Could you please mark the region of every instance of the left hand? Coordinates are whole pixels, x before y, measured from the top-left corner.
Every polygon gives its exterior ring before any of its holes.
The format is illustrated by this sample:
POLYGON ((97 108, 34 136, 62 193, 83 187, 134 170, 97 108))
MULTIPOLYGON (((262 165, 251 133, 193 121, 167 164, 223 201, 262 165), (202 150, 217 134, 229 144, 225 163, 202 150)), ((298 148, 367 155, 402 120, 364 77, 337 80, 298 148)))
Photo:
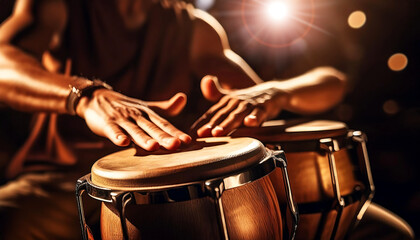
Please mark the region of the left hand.
POLYGON ((201 89, 205 98, 213 101, 221 99, 195 122, 191 128, 191 134, 196 135, 199 137, 224 136, 228 134, 233 130, 243 125, 245 126, 254 127, 260 126, 266 120, 276 117, 281 111, 284 104, 287 100, 287 93, 277 88, 270 82, 265 82, 248 88, 237 90, 228 90, 222 89, 218 83, 217 78, 213 76, 205 76, 201 82, 201 89))

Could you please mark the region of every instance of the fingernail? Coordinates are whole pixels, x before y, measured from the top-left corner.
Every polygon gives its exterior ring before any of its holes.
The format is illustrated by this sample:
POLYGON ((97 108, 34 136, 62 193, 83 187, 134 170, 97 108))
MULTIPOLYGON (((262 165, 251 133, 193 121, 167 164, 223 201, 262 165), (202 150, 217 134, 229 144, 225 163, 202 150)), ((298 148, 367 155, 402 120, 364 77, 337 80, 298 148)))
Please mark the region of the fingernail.
POLYGON ((216 126, 212 131, 212 135, 214 136, 218 136, 222 134, 224 132, 224 128, 219 126, 216 126))
POLYGON ((213 126, 209 124, 205 126, 207 127, 205 128, 212 129, 213 127, 213 126))
POLYGON ((254 115, 248 115, 247 118, 252 119, 256 119, 258 118, 254 115))
POLYGON ((124 135, 117 135, 116 139, 117 137, 117 141, 118 140, 125 142, 129 139, 124 135))
POLYGON ((215 130, 218 131, 222 131, 225 129, 223 127, 217 126, 213 129, 215 130))
POLYGON ((120 141, 119 145, 124 146, 128 145, 130 143, 130 139, 129 139, 124 135, 117 135, 116 138, 119 142, 120 141))
POLYGON ((185 143, 190 143, 192 139, 189 135, 181 135, 180 138, 181 141, 185 143))

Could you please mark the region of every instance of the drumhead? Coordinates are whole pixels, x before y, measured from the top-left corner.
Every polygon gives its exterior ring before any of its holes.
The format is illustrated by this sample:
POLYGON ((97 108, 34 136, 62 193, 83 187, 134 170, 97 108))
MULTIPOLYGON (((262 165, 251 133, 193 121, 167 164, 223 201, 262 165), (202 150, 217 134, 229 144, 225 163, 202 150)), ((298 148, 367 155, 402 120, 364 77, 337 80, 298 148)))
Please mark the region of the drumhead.
POLYGON ((111 154, 100 159, 92 166, 91 175, 91 180, 95 185, 116 190, 155 190, 198 182, 231 175, 249 167, 257 164, 267 156, 267 152, 262 143, 257 140, 250 138, 246 138, 214 137, 197 139, 196 142, 189 145, 176 151, 159 150, 155 152, 150 152, 137 148, 132 148, 111 154))
POLYGON ((342 136, 347 134, 348 129, 346 124, 338 121, 322 120, 307 120, 300 119, 296 120, 291 120, 287 121, 283 120, 267 121, 261 127, 253 128, 240 128, 231 134, 232 137, 251 137, 259 140, 263 142, 277 142, 300 141, 304 141, 323 138, 342 136))

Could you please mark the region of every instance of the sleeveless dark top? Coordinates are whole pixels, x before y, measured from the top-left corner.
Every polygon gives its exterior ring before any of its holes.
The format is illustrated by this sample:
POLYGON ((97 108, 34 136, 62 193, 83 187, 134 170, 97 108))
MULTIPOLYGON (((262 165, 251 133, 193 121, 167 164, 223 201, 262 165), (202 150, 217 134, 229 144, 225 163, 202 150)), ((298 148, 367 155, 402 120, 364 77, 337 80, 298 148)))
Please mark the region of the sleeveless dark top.
POLYGON ((72 74, 84 76, 90 78, 99 78, 107 82, 117 90, 127 95, 145 100, 162 100, 168 98, 179 91, 191 91, 189 60, 191 37, 193 30, 193 19, 191 6, 182 3, 164 4, 155 3, 151 8, 145 24, 140 29, 132 30, 126 28, 118 11, 115 1, 107 0, 68 0, 69 10, 69 18, 68 27, 64 37, 65 41, 64 47, 68 57, 72 58, 72 74))

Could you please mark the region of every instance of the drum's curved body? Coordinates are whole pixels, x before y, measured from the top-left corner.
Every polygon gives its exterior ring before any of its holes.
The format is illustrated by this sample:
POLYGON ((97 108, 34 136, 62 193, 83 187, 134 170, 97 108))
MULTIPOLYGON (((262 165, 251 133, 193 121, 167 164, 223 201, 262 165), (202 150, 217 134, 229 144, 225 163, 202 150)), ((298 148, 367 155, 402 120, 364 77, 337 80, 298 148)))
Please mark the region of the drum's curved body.
MULTIPOLYGON (((298 204, 299 216, 298 228, 295 239, 343 239, 348 231, 363 214, 373 195, 374 188, 370 172, 370 167, 368 162, 363 134, 353 131, 349 131, 344 123, 331 121, 310 121, 296 120, 294 121, 269 121, 260 128, 246 129, 240 129, 232 134, 232 137, 239 136, 247 136, 255 138, 262 142, 269 148, 284 150, 287 158, 289 176, 295 202, 298 204)), ((281 207, 287 198, 283 189, 283 179, 282 172, 276 170, 270 176, 280 202, 281 207)))
POLYGON ((83 216, 83 210, 80 203, 80 189, 87 191, 89 195, 103 202, 101 213, 101 229, 102 239, 221 239, 229 237, 229 239, 282 239, 282 220, 276 195, 268 175, 276 166, 272 151, 267 151, 259 141, 249 138, 218 138, 198 139, 197 143, 175 152, 161 151, 149 153, 134 148, 112 154, 99 160, 93 165, 91 174, 80 179, 78 183, 79 207, 83 216))

